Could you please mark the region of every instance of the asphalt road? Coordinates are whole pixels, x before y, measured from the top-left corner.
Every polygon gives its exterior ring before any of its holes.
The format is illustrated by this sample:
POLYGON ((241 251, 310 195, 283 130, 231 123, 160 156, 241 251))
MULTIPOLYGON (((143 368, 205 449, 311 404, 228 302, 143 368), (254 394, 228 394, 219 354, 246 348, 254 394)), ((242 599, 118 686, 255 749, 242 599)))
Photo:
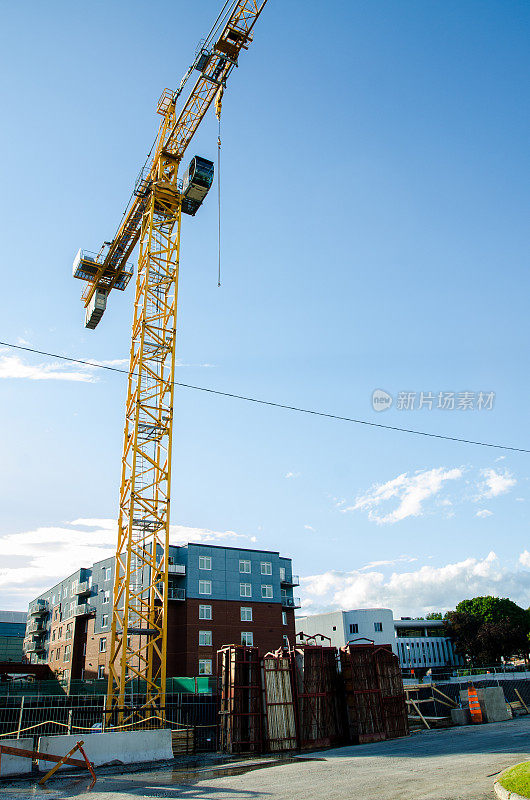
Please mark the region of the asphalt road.
POLYGON ((62 778, 50 781, 46 790, 27 784, 0 784, 0 799, 5 800, 26 800, 31 797, 52 800, 74 797, 84 800, 130 800, 134 798, 189 798, 195 800, 352 800, 494 800, 493 783, 496 773, 511 765, 530 758, 530 717, 523 717, 511 721, 475 727, 466 727, 420 733, 407 738, 369 745, 328 750, 284 762, 275 758, 219 764, 215 767, 204 765, 186 770, 168 768, 130 773, 100 775, 93 791, 86 792, 87 779, 62 778))

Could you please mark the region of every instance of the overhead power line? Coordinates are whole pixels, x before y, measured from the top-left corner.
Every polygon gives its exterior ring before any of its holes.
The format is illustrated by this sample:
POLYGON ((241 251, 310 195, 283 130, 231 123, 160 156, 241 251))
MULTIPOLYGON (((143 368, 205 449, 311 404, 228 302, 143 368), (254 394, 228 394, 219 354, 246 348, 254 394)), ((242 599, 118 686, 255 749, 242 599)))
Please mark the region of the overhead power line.
MULTIPOLYGON (((530 449, 468 439, 379 423, 286 404, 219 390, 207 387, 189 384, 173 380, 173 385, 188 389, 276 408, 287 410, 299 413, 393 431, 431 438, 491 448, 524 453, 530 453, 530 449)), ((118 367, 66 356, 8 342, 0 341, 0 346, 25 351, 43 356, 90 367, 120 373, 128 376, 130 371, 118 367)))

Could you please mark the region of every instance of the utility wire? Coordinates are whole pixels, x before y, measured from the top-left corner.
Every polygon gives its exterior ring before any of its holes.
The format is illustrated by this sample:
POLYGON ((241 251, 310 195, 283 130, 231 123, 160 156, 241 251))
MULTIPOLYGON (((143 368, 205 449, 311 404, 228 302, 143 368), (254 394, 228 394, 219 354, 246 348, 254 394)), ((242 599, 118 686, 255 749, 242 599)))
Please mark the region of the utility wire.
MULTIPOLYGON (((345 422, 432 438, 491 448, 524 453, 530 453, 530 449, 466 439, 457 437, 378 423, 329 413, 257 398, 223 391, 201 386, 193 385, 173 380, 173 385, 189 389, 257 404, 345 422)), ((65 356, 7 342, 0 341, 0 346, 16 349, 94 368, 102 369, 128 375, 128 370, 91 361, 65 356)))

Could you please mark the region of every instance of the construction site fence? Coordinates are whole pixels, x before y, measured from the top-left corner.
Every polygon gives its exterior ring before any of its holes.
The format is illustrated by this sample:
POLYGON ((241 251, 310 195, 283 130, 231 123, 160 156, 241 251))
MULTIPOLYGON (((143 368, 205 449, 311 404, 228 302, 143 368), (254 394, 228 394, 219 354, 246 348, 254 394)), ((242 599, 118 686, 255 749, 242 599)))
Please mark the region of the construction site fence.
MULTIPOLYGON (((431 716, 440 717, 447 716, 449 712, 441 697, 437 699, 436 693, 433 696, 432 687, 433 685, 460 706, 460 690, 467 690, 471 681, 469 677, 458 682, 443 682, 433 681, 432 683, 416 684, 417 698, 422 700, 421 711, 427 717, 431 716)), ((474 683, 476 688, 502 687, 506 703, 518 702, 521 696, 526 705, 530 706, 530 679, 513 680, 510 676, 503 680, 501 676, 474 683), (519 692, 520 697, 516 693, 519 692)))
MULTIPOLYGON (((106 696, 108 683, 107 679, 97 680, 79 680, 63 681, 58 679, 44 680, 26 680, 11 679, 7 680, 0 680, 0 704, 3 697, 37 696, 80 695, 93 695, 106 696)), ((168 694, 216 694, 216 679, 206 676, 199 676, 197 677, 173 677, 167 679, 166 690, 168 694)), ((137 692, 145 691, 146 683, 140 680, 134 687, 137 692)))
POLYGON ((141 706, 141 696, 130 696, 124 708, 124 723, 120 725, 109 724, 105 711, 105 697, 95 695, 55 696, 37 697, 33 696, 9 697, 0 698, 0 739, 35 737, 35 747, 37 737, 67 734, 83 735, 104 731, 125 731, 167 728, 175 730, 192 727, 194 734, 194 747, 196 752, 216 752, 218 744, 218 701, 216 696, 185 693, 166 695, 163 723, 141 706))

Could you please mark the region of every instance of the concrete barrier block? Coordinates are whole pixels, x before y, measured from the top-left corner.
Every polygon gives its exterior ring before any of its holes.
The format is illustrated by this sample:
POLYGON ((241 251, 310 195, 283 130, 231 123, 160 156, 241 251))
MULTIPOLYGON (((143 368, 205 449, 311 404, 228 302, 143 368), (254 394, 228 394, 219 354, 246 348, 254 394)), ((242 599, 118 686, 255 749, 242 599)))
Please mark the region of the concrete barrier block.
POLYGON ((467 725, 471 724, 471 717, 469 709, 465 708, 451 708, 451 719, 454 725, 467 725))
MULTIPOLYGON (((486 687, 481 689, 477 687, 477 694, 484 722, 488 723, 508 720, 512 718, 511 710, 509 710, 505 699, 504 692, 502 687, 486 687)), ((463 705, 467 705, 468 699, 467 690, 460 690, 460 697, 463 705)))
MULTIPOLYGON (((32 767, 32 759, 27 757, 21 757, 2 753, 0 761, 0 777, 12 775, 22 775, 31 773, 32 767)), ((29 750, 33 750, 33 738, 19 739, 0 739, 0 744, 15 748, 19 748, 29 750)))
MULTIPOLYGON (((163 730, 102 733, 41 737, 39 741, 39 752, 63 756, 79 741, 84 741, 83 747, 89 760, 98 766, 115 762, 126 764, 131 763, 144 763, 154 761, 173 759, 171 739, 171 732, 168 728, 163 730)), ((44 770, 49 769, 50 762, 39 760, 39 769, 44 770)), ((73 758, 83 758, 76 751, 73 758)))

